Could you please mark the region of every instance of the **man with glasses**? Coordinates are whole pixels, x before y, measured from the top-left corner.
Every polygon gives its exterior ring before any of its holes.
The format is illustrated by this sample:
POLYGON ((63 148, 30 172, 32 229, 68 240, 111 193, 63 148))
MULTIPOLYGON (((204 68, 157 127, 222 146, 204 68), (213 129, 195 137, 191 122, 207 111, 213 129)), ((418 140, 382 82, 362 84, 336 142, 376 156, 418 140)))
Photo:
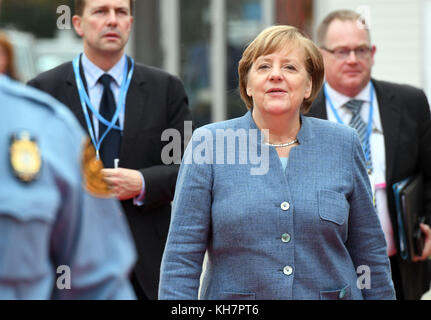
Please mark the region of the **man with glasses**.
POLYGON ((376 48, 371 42, 369 30, 362 17, 354 11, 341 10, 333 12, 326 17, 318 28, 317 41, 324 59, 326 83, 312 107, 308 115, 349 125, 356 129, 363 145, 371 185, 373 190, 376 208, 386 238, 388 254, 391 262, 393 279, 398 299, 419 299, 429 287, 430 276, 427 258, 431 255, 431 230, 428 225, 431 220, 431 121, 429 104, 423 91, 409 86, 380 81, 371 78, 371 74, 376 48), (423 254, 412 258, 413 262, 402 259, 401 254, 394 195, 392 189, 393 184, 417 173, 422 173, 424 180, 425 210, 422 214, 426 217, 427 221, 419 226, 425 238, 423 254))

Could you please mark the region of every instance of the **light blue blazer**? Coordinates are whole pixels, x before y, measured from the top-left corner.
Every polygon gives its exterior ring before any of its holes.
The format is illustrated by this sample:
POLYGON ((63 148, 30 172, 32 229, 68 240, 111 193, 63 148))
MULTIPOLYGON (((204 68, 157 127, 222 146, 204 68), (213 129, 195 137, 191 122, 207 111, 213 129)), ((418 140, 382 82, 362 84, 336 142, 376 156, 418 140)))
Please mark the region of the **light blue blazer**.
POLYGON ((384 236, 372 202, 372 196, 363 153, 357 134, 353 129, 326 121, 301 116, 302 125, 298 135, 299 145, 291 150, 288 165, 284 170, 275 148, 266 146, 258 139, 253 139, 255 130, 262 137, 249 111, 244 117, 219 123, 211 124, 196 130, 187 148, 178 177, 169 234, 162 262, 159 299, 197 299, 204 255, 207 250, 208 256, 200 294, 201 299, 395 299, 384 236), (269 168, 265 174, 252 173, 253 168, 262 167, 251 154, 255 149, 269 168), (224 132, 238 133, 237 144, 221 143, 220 135, 224 132), (248 135, 246 149, 240 142, 240 132, 248 135), (228 157, 235 153, 234 161, 228 157))

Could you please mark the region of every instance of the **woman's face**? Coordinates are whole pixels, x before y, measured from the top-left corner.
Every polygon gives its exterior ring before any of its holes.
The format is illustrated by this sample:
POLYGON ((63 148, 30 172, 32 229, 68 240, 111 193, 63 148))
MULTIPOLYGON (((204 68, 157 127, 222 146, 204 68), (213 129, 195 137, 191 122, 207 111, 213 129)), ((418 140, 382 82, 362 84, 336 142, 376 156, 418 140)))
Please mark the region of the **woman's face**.
POLYGON ((302 105, 303 100, 310 97, 312 86, 312 82, 311 78, 307 72, 304 63, 305 59, 303 50, 299 48, 286 48, 267 55, 261 56, 254 62, 248 74, 247 92, 248 96, 252 97, 254 108, 258 108, 260 113, 264 114, 279 115, 290 112, 297 113, 302 105))

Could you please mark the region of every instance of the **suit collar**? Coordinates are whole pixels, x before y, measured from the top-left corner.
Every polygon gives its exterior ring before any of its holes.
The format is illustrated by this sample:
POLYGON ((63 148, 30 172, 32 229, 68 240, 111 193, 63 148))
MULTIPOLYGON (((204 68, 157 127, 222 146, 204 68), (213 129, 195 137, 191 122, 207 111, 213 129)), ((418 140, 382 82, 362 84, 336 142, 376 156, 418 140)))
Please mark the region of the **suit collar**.
MULTIPOLYGON (((124 75, 124 68, 127 61, 127 57, 124 53, 120 59, 110 70, 106 71, 102 70, 99 66, 95 65, 86 55, 87 54, 83 53, 80 60, 80 65, 84 71, 86 81, 90 88, 93 88, 98 82, 100 78, 103 74, 109 74, 114 80, 117 86, 121 87, 123 79, 126 75, 124 75)), ((129 64, 129 70, 130 68, 130 62, 129 64)))
MULTIPOLYGON (((65 70, 65 100, 68 106, 75 115, 78 120, 83 128, 87 128, 86 122, 82 111, 82 107, 79 96, 77 88, 75 76, 73 68, 72 62, 70 62, 65 70)), ((86 92, 87 90, 87 86, 82 68, 80 67, 80 73, 86 92)))
POLYGON ((386 159, 386 177, 387 181, 392 181, 393 172, 397 165, 395 162, 400 132, 401 110, 401 105, 397 102, 396 93, 385 85, 385 83, 372 79, 376 91, 377 99, 378 99, 380 116, 384 134, 386 159))
MULTIPOLYGON (((70 66, 67 71, 66 78, 66 83, 71 86, 76 88, 76 84, 75 75, 73 69, 72 62, 70 62, 70 66)), ((134 81, 138 83, 140 85, 144 83, 145 79, 140 72, 136 72, 136 67, 135 70, 134 74, 132 78, 132 82, 134 81)), ((80 75, 84 84, 86 91, 87 89, 87 84, 82 65, 82 63, 80 60, 80 75)), ((128 61, 129 71, 131 67, 131 61, 130 57, 126 55, 126 57, 128 61)))
MULTIPOLYGON (((379 112, 384 134, 386 161, 386 181, 392 181, 393 172, 397 165, 395 162, 400 130, 400 122, 401 118, 400 114, 402 106, 397 102, 396 96, 396 92, 395 92, 383 82, 372 79, 376 94, 379 106, 379 112)), ((326 107, 326 100, 322 89, 313 103, 310 111, 307 115, 314 117, 324 119, 328 119, 326 107)))
MULTIPOLYGON (((135 66, 133 75, 132 80, 132 82, 135 82, 138 86, 142 86, 146 82, 146 78, 144 72, 142 72, 142 68, 141 68, 138 66, 140 65, 135 62, 135 66)), ((129 69, 130 70, 132 64, 131 63, 131 58, 127 56, 129 69)), ((142 67, 142 65, 140 66, 142 67)))
POLYGON ((356 96, 352 97, 350 97, 339 92, 332 88, 329 83, 325 83, 323 88, 327 90, 326 91, 332 103, 332 104, 337 111, 338 113, 342 109, 343 109, 345 104, 349 101, 354 100, 359 100, 370 103, 373 101, 370 101, 371 96, 370 94, 371 84, 369 81, 368 83, 356 96))
POLYGON ((322 119, 327 119, 328 117, 326 107, 326 100, 324 94, 323 87, 319 92, 311 107, 310 111, 305 115, 309 116, 314 117, 322 119))
MULTIPOLYGON (((149 113, 152 110, 149 110, 150 106, 148 106, 148 94, 149 96, 148 87, 144 84, 146 83, 142 68, 135 64, 135 68, 128 92, 127 93, 126 102, 125 117, 123 137, 132 137, 136 135, 139 130, 136 130, 142 123, 145 112, 149 113)), ((129 58, 129 67, 131 64, 129 58)))
MULTIPOLYGON (((147 88, 145 85, 146 80, 145 75, 141 68, 135 64, 135 68, 129 89, 127 94, 126 103, 125 117, 123 137, 130 137, 136 135, 137 130, 136 129, 142 120, 144 109, 148 95, 147 88)), ((83 128, 87 128, 87 127, 78 92, 72 62, 70 62, 65 74, 66 91, 67 101, 69 101, 69 107, 75 115, 83 128)), ((80 74, 86 90, 88 93, 87 86, 81 62, 80 64, 80 74)), ((131 60, 127 56, 129 68, 131 67, 131 60)))
MULTIPOLYGON (((69 63, 69 67, 67 70, 66 78, 66 82, 69 86, 76 87, 76 83, 75 76, 73 68, 73 63, 71 62, 69 63)), ((80 65, 80 72, 81 78, 82 78, 85 85, 86 85, 84 76, 81 64, 80 65)))

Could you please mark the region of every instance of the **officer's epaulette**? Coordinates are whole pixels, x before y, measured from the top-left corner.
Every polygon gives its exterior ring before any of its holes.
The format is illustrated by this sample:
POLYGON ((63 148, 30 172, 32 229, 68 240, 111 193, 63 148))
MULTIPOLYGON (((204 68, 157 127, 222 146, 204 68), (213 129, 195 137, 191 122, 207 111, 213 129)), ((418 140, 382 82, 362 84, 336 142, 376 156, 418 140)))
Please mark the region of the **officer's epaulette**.
POLYGON ((0 88, 11 96, 13 96, 17 99, 31 100, 35 102, 39 105, 43 106, 47 108, 53 112, 55 112, 54 105, 59 103, 55 99, 47 94, 29 86, 27 86, 19 82, 14 81, 6 77, 1 77, 0 82, 0 88))

